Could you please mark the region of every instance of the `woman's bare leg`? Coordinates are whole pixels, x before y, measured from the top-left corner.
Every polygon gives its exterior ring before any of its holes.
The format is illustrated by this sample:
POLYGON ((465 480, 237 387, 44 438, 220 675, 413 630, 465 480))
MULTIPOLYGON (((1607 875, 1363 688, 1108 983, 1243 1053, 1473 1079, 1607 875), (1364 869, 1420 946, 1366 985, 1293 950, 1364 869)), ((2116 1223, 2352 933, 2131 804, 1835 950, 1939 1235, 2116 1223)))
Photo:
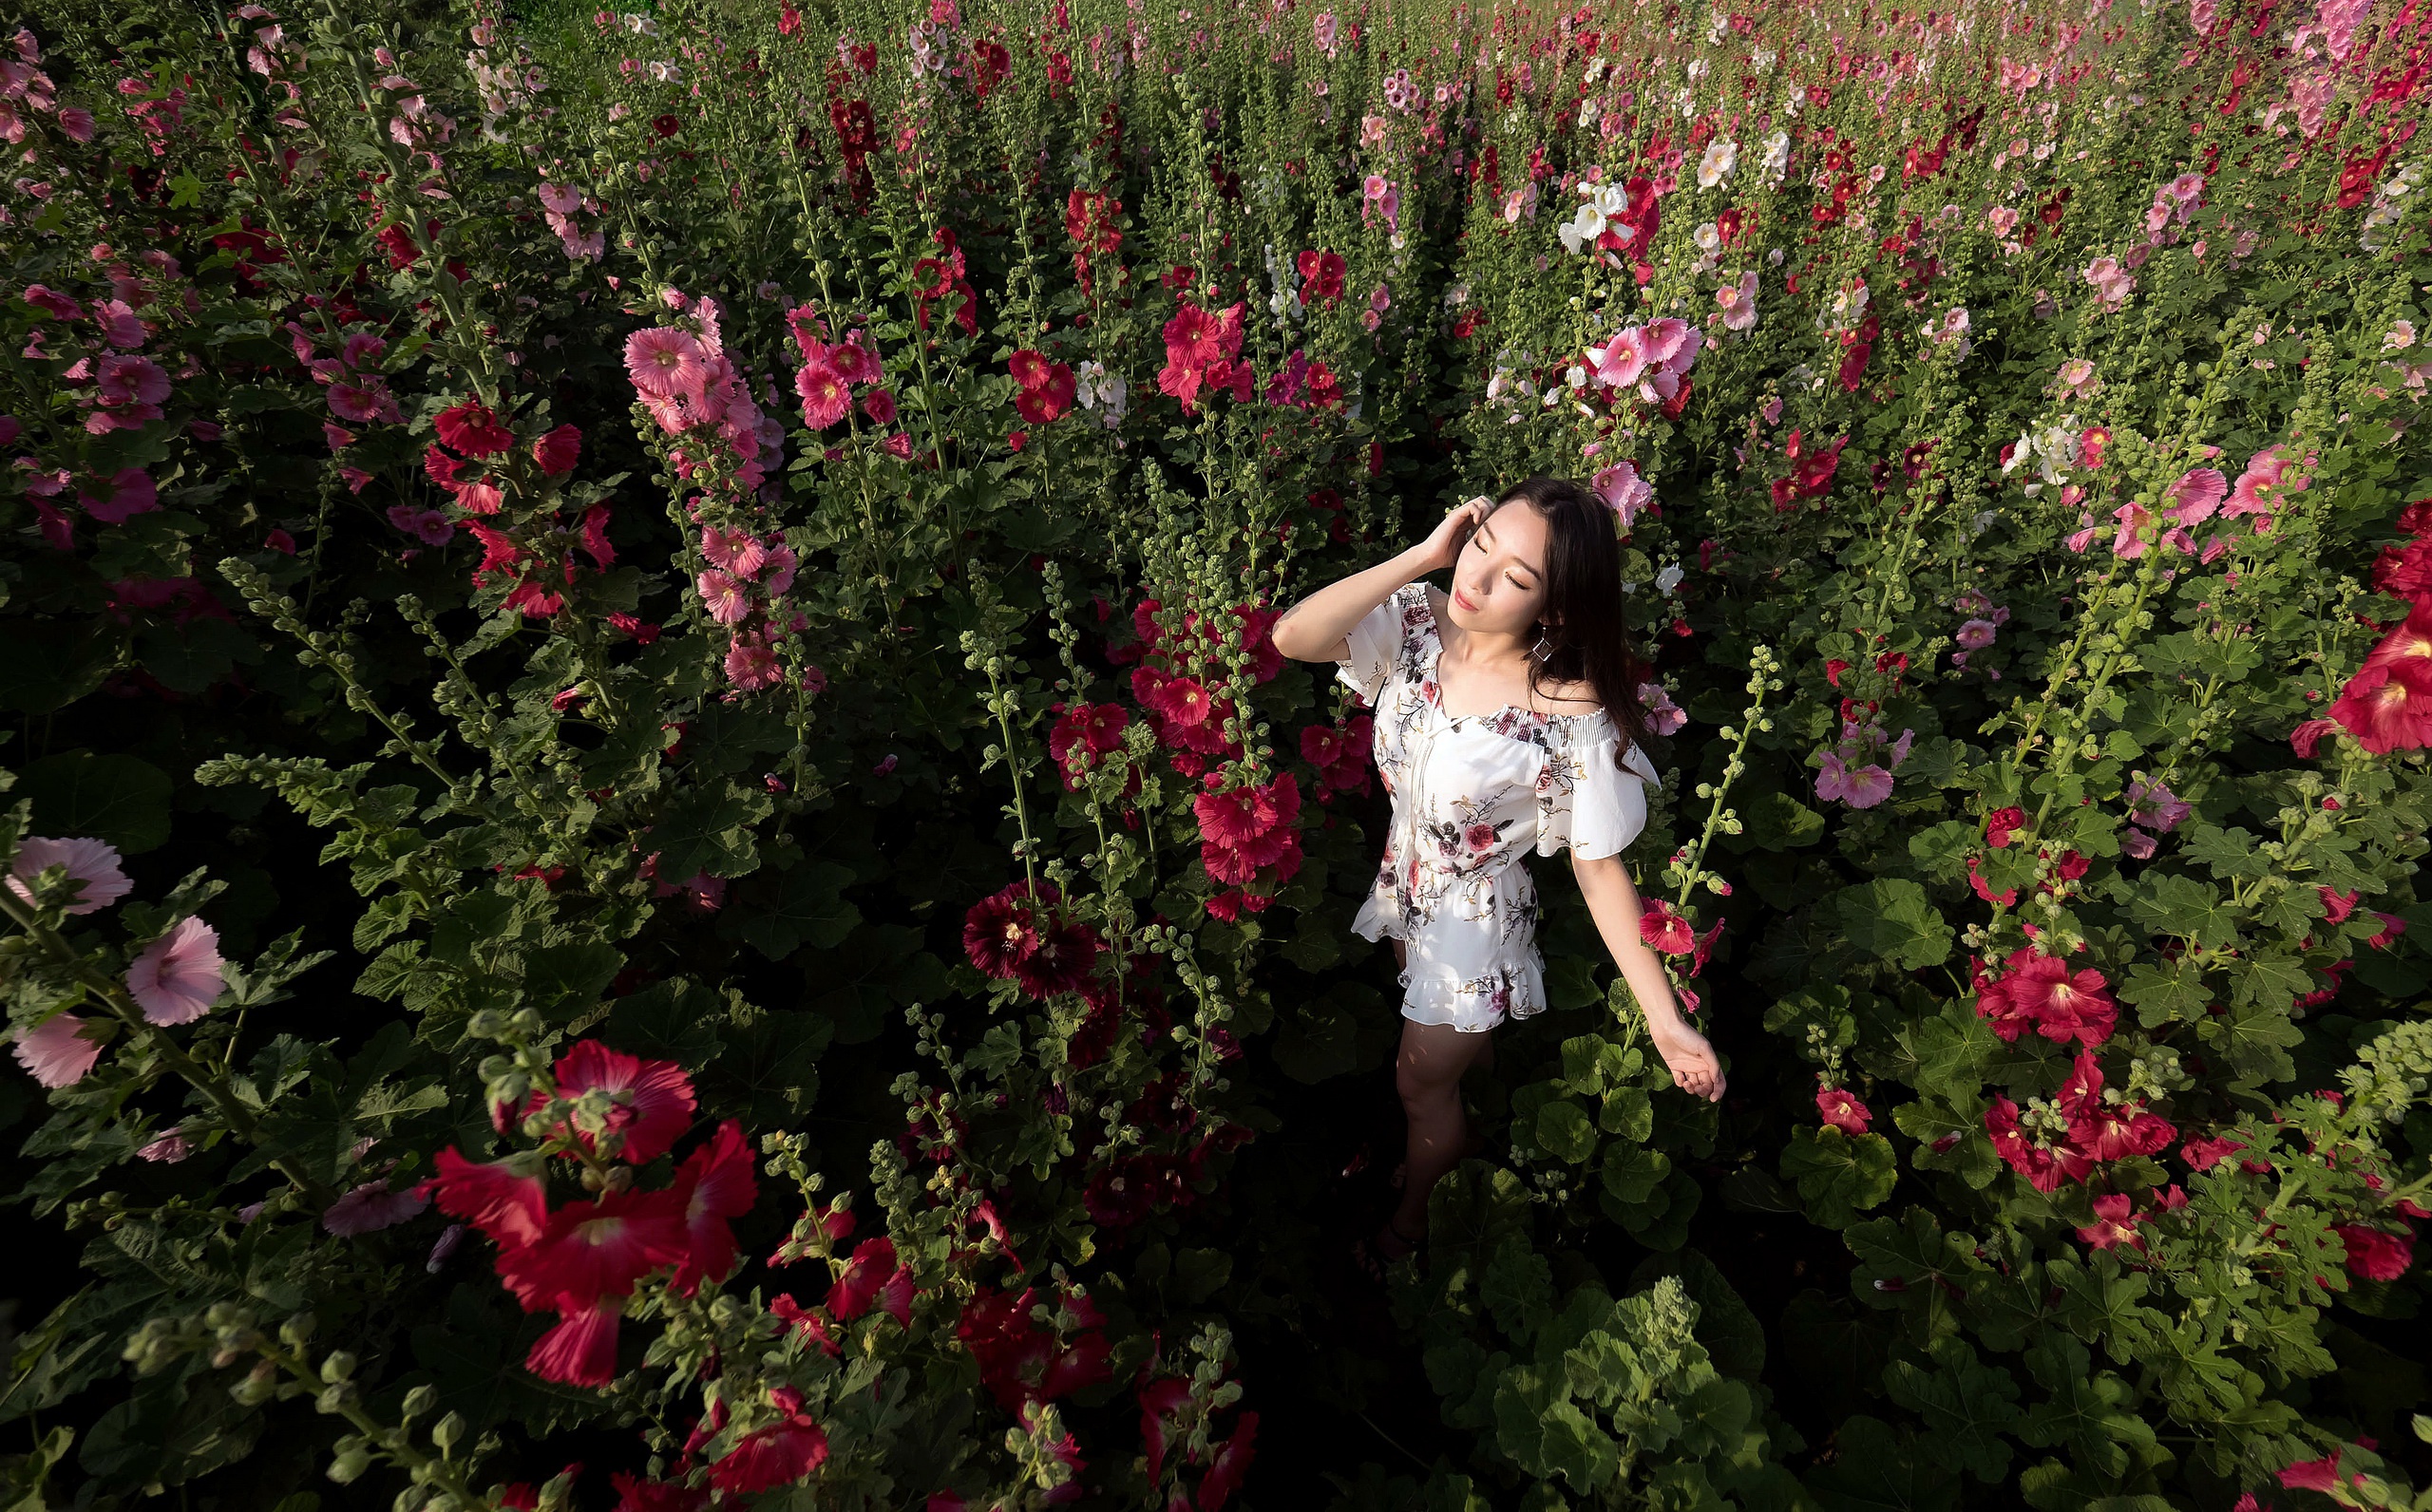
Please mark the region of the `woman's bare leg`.
POLYGON ((1396 1087, 1409 1123, 1402 1197, 1391 1221, 1402 1236, 1425 1233, 1428 1199, 1436 1181, 1461 1159, 1467 1131, 1459 1087, 1463 1073, 1487 1047, 1492 1032, 1464 1032, 1447 1025, 1424 1025, 1405 1019, 1396 1070, 1396 1087))

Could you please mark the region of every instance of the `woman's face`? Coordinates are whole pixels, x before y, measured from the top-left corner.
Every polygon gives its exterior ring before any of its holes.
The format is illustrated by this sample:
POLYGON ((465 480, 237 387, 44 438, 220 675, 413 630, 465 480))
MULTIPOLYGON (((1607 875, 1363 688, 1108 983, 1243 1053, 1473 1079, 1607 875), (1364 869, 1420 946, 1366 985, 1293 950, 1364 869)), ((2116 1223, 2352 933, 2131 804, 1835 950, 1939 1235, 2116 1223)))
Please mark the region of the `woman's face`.
POLYGON ((1549 548, 1548 521, 1536 509, 1517 501, 1492 510, 1466 542, 1454 567, 1451 611, 1454 624, 1466 631, 1526 636, 1547 603, 1544 569, 1549 548))

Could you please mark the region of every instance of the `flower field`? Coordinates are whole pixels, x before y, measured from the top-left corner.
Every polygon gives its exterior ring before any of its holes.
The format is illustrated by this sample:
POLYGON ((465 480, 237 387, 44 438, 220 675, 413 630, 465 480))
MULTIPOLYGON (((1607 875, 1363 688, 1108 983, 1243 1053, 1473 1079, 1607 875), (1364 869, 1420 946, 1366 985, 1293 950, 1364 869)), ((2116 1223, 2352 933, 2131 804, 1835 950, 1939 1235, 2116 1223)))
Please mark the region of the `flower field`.
POLYGON ((18 1237, 1 1293, 0 1503, 11 1508, 798 1508, 2069 1510, 2432 1507, 2432 1332, 2414 1240, 2432 1205, 2432 912, 2415 879, 2432 814, 2432 462, 2416 432, 2432 364, 2432 8, 2422 0, 1957 0, 1948 8, 1124 0, 673 0, 635 11, 66 1, 0 39, 0 713, 1 1183, 18 1237), (1391 961, 1349 934, 1387 830, 1366 709, 1267 635, 1291 602, 1423 537, 1454 502, 1538 475, 1586 480, 1614 513, 1660 788, 1628 862, 1680 999, 1731 1072, 1719 1105, 1678 1092, 1562 863, 1542 863, 1549 1012, 1508 1027, 1470 1088, 1484 1146, 1434 1189, 1427 1244, 1377 1286, 1348 1261, 1401 1150, 1391 961))

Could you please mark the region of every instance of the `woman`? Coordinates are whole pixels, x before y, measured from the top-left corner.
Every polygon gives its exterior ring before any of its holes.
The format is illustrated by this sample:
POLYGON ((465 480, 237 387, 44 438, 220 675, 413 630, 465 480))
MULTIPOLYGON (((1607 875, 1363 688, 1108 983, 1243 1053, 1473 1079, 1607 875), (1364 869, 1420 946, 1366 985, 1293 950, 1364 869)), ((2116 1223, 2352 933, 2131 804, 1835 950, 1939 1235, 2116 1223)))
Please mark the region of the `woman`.
POLYGON ((1645 824, 1644 784, 1660 780, 1635 738, 1644 728, 1620 596, 1620 556, 1611 511, 1583 484, 1539 477, 1454 509, 1424 543, 1308 595, 1272 627, 1275 647, 1296 660, 1337 662, 1340 675, 1375 711, 1375 756, 1394 810, 1393 829, 1376 882, 1352 929, 1369 939, 1392 936, 1406 998, 1396 1082, 1409 1123, 1398 1205, 1360 1255, 1368 1266, 1405 1256, 1424 1238, 1430 1191, 1467 1148, 1459 1083, 1472 1061, 1492 1068, 1492 1028, 1546 1007, 1533 881, 1519 857, 1570 848, 1579 885, 1600 933, 1647 1018, 1652 1042, 1682 1089, 1719 1101, 1726 1085, 1712 1046, 1681 1015, 1659 958, 1640 936, 1641 903, 1619 855, 1645 824), (1451 568, 1449 594, 1418 579, 1451 568))

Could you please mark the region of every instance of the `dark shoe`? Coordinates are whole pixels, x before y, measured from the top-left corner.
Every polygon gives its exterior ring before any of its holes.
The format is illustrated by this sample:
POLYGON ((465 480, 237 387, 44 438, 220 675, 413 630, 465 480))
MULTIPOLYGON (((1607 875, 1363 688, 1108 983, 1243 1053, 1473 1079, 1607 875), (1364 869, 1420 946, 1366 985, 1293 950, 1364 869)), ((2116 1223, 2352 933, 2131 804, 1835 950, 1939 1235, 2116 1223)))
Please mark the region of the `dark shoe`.
POLYGON ((1403 1235, 1395 1225, 1390 1217, 1375 1236, 1357 1242, 1352 1249, 1355 1261, 1371 1279, 1381 1286, 1385 1279, 1385 1267, 1411 1255, 1424 1238, 1424 1235, 1416 1238, 1403 1235))

